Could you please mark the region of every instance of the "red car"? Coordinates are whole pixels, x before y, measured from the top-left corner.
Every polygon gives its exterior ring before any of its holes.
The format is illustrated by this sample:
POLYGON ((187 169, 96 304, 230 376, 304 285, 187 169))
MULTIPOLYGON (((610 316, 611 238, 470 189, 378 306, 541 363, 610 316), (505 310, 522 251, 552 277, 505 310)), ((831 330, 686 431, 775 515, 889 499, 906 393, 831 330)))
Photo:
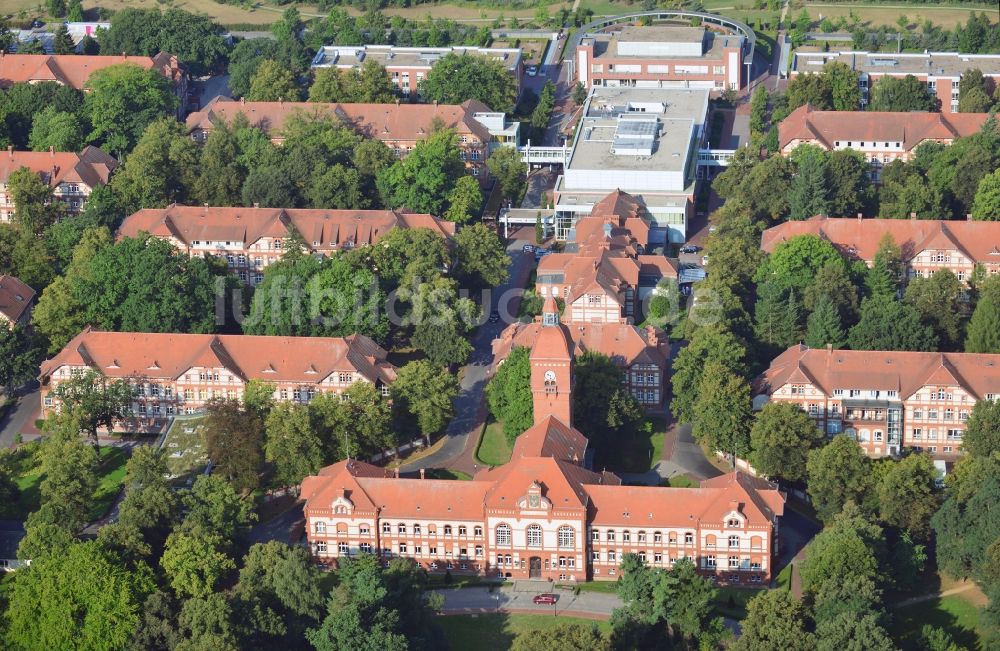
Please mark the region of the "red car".
POLYGON ((533 599, 533 604, 553 605, 557 602, 558 596, 554 594, 548 593, 536 595, 533 599))

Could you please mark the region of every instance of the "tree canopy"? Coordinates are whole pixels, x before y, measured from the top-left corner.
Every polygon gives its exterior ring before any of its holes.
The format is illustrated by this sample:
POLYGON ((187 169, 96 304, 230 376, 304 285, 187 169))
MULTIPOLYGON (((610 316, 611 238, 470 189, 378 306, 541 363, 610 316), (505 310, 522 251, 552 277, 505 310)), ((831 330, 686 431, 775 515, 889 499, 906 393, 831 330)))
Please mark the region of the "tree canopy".
POLYGON ((445 104, 460 104, 470 99, 482 102, 493 110, 508 113, 513 110, 517 95, 516 82, 502 63, 486 57, 449 53, 439 59, 420 83, 419 92, 428 101, 434 101, 445 104))

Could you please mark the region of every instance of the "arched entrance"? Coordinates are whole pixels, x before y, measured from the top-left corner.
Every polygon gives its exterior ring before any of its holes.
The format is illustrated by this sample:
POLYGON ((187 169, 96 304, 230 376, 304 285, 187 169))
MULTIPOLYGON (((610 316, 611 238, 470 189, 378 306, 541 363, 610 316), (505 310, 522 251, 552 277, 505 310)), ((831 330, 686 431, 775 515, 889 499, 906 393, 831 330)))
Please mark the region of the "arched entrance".
POLYGON ((542 562, 540 557, 534 556, 529 558, 529 578, 541 578, 541 574, 542 562))

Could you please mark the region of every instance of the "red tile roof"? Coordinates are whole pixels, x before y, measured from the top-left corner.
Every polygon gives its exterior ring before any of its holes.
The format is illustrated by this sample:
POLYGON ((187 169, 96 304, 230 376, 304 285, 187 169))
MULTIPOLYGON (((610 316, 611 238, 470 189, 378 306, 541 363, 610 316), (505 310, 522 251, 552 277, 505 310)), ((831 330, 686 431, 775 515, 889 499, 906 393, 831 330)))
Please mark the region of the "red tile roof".
POLYGON ((389 383, 395 379, 395 367, 386 361, 386 351, 364 335, 353 335, 341 338, 157 333, 103 332, 87 328, 73 339, 57 355, 41 364, 41 375, 48 376, 62 365, 89 366, 106 376, 115 378, 146 377, 174 380, 193 367, 225 367, 243 380, 255 379, 316 384, 338 371, 355 372, 372 382, 389 383))
POLYGON ((26 83, 52 81, 80 90, 84 89, 89 76, 94 72, 115 65, 126 63, 138 66, 146 70, 153 69, 161 70, 169 79, 173 79, 177 66, 176 58, 162 52, 152 57, 116 55, 109 56, 85 55, 11 54, 0 52, 0 88, 8 88, 15 83, 26 83))
POLYGON ((228 125, 239 114, 245 115, 251 125, 263 130, 273 138, 278 138, 284 128, 286 119, 295 114, 318 116, 335 116, 351 126, 362 135, 384 141, 415 141, 425 139, 432 131, 436 120, 441 121, 446 128, 453 128, 460 134, 474 134, 483 144, 490 140, 488 129, 472 117, 478 112, 490 112, 489 108, 481 102, 470 100, 458 105, 397 103, 393 104, 282 102, 261 102, 239 101, 219 95, 201 110, 190 114, 186 121, 189 132, 197 129, 212 130, 214 122, 222 121, 228 125))
POLYGON ((0 275, 0 314, 12 323, 17 323, 28 309, 35 297, 35 291, 29 286, 16 277, 8 275, 0 275))
POLYGON ((794 140, 817 141, 826 148, 833 148, 838 141, 902 142, 904 151, 910 151, 926 140, 949 141, 978 132, 989 115, 984 113, 890 112, 860 111, 820 111, 807 104, 796 109, 779 124, 779 147, 783 149, 794 140))
POLYGON ((974 262, 1000 264, 1000 222, 982 221, 962 221, 832 218, 819 216, 803 221, 789 221, 765 230, 762 235, 761 248, 770 254, 779 243, 800 235, 815 235, 830 242, 847 255, 872 262, 883 235, 889 233, 901 249, 904 259, 909 260, 924 250, 959 250, 974 262))
POLYGON ((581 432, 550 415, 523 432, 516 439, 511 458, 530 457, 549 457, 578 464, 583 463, 589 441, 581 432))
POLYGON ((0 152, 0 182, 6 183, 11 173, 23 167, 27 168, 39 174, 50 187, 54 187, 63 182, 83 184, 91 188, 107 183, 111 174, 118 165, 117 160, 96 147, 88 146, 81 153, 69 152, 51 152, 15 151, 10 147, 5 154, 0 152))
POLYGON ((547 330, 561 330, 572 344, 572 351, 576 356, 588 351, 595 351, 609 356, 624 368, 636 363, 655 364, 663 368, 666 363, 668 344, 666 336, 658 330, 647 328, 642 330, 633 325, 624 323, 609 324, 595 323, 565 323, 556 328, 543 326, 539 321, 528 323, 516 322, 507 326, 493 343, 493 352, 496 360, 504 360, 514 346, 533 348, 539 340, 539 336, 547 330))
POLYGON ((352 210, 184 206, 172 205, 166 208, 141 210, 126 218, 119 230, 119 237, 133 237, 144 231, 161 238, 174 238, 189 246, 195 241, 234 241, 248 247, 264 237, 283 238, 292 230, 300 233, 309 251, 328 252, 339 249, 373 244, 388 232, 396 228, 430 228, 446 238, 455 235, 455 224, 423 213, 408 213, 380 210, 352 210))
POLYGON ((978 399, 983 399, 986 394, 1000 394, 1000 355, 961 353, 886 351, 866 351, 810 349, 802 344, 788 349, 772 361, 768 369, 754 380, 754 394, 768 394, 789 383, 814 385, 829 396, 836 389, 889 390, 898 391, 900 399, 907 399, 923 386, 938 384, 963 387, 978 399))

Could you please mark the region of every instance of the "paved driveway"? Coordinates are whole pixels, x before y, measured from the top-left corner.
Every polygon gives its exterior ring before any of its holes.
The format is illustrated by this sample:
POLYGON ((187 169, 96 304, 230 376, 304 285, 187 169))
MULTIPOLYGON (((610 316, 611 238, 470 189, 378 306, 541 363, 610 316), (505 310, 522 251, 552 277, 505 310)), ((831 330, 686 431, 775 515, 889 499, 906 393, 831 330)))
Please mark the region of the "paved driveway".
POLYGON ((17 403, 0 421, 0 448, 11 448, 17 439, 17 435, 26 431, 34 431, 34 421, 39 417, 40 409, 40 394, 36 383, 32 383, 18 392, 17 403))
MULTIPOLYGON (((498 323, 484 323, 475 330, 472 337, 473 351, 469 362, 464 368, 458 396, 454 399, 455 416, 446 429, 444 442, 439 449, 429 455, 402 465, 400 471, 406 473, 417 472, 422 468, 448 468, 466 452, 469 445, 476 445, 478 435, 485 421, 486 415, 484 392, 493 360, 492 342, 506 325, 516 319, 520 299, 501 300, 511 296, 507 290, 522 288, 534 263, 533 255, 521 252, 526 240, 513 240, 507 249, 512 261, 508 268, 509 280, 503 285, 493 291, 490 298, 490 309, 497 309, 502 317, 498 323)), ((460 468, 467 473, 472 468, 460 468)))
POLYGON ((550 590, 559 597, 555 605, 542 605, 534 604, 532 598, 542 592, 515 592, 509 584, 491 593, 487 587, 476 587, 439 590, 444 599, 443 611, 493 612, 514 610, 521 611, 535 611, 541 614, 558 614, 568 611, 609 618, 614 609, 619 607, 623 604, 616 594, 592 592, 581 592, 578 596, 567 590, 550 590))

